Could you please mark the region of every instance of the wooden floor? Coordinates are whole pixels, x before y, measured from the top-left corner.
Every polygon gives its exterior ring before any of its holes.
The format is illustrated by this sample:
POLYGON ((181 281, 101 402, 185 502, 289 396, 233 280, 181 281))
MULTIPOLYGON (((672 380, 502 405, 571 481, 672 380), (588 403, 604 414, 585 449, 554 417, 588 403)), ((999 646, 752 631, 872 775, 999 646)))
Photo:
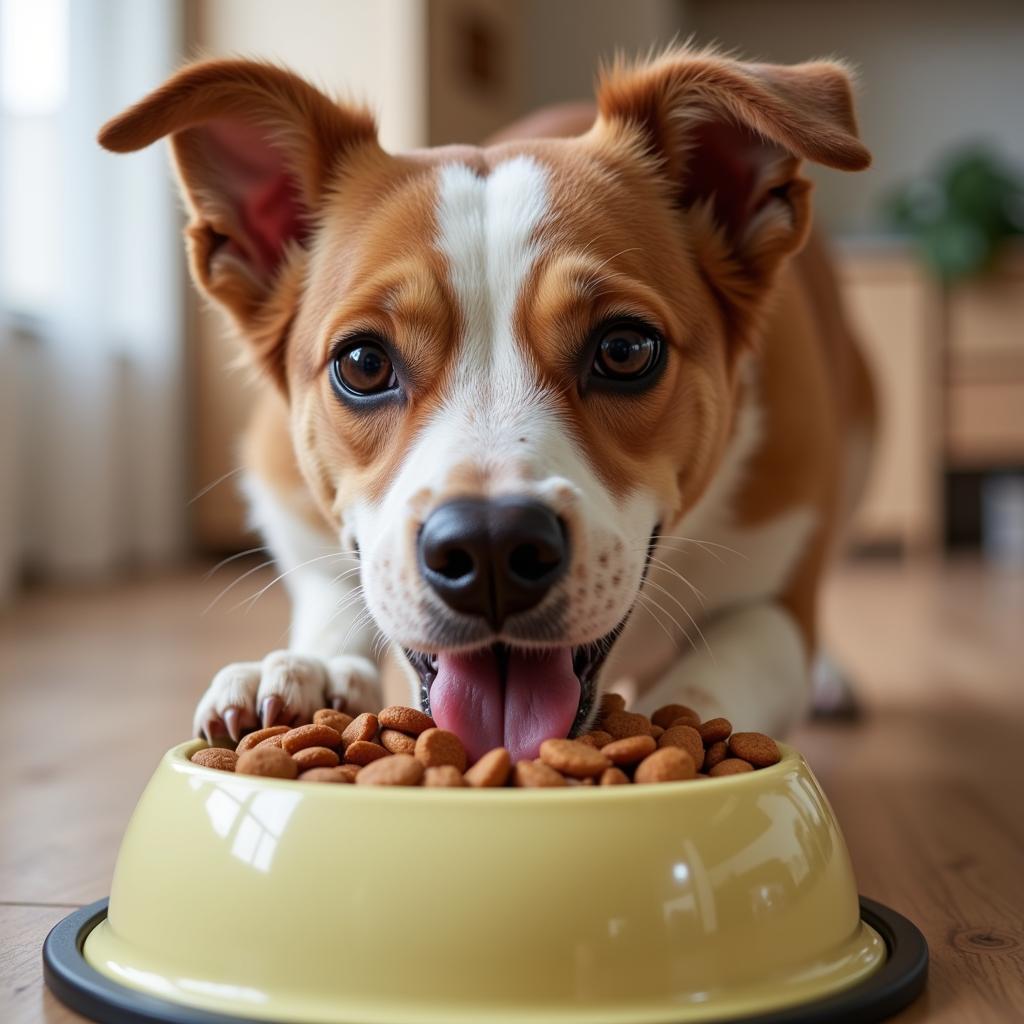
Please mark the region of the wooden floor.
MULTIPOLYGON (((834 804, 850 847, 861 890, 908 915, 925 931, 933 954, 928 993, 902 1020, 959 1023, 1024 1021, 1024 577, 985 573, 973 564, 936 569, 860 564, 838 573, 826 596, 826 624, 832 648, 857 680, 868 714, 858 725, 807 725, 796 737, 834 804)), ((0 1023, 78 1021, 51 998, 41 985, 40 947, 47 930, 72 908, 107 895, 117 843, 132 807, 162 751, 188 733, 191 708, 205 680, 223 662, 257 655, 283 642, 286 610, 280 587, 272 588, 249 609, 237 604, 272 578, 259 571, 240 583, 204 616, 203 610, 240 570, 231 566, 204 580, 204 568, 102 590, 33 594, 0 622, 0 696, 4 724, 0 755, 0 1023)))

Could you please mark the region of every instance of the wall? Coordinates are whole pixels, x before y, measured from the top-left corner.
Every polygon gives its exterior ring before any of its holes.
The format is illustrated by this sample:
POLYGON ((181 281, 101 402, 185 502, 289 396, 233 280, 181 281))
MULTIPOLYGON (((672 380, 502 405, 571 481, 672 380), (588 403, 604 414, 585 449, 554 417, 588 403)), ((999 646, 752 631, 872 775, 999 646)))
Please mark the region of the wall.
POLYGON ((598 63, 618 51, 636 55, 667 44, 680 29, 686 8, 680 0, 515 0, 429 0, 429 137, 431 144, 479 141, 509 122, 538 107, 554 102, 591 98, 598 63))
POLYGON ((993 142, 1024 167, 1024 5, 1018 0, 858 0, 771 0, 689 0, 686 26, 703 43, 716 41, 749 57, 788 63, 835 53, 855 62, 860 72, 859 109, 863 137, 874 155, 874 168, 862 175, 817 173, 819 218, 836 232, 861 233, 875 226, 878 202, 894 185, 927 169, 933 159, 960 141, 976 139, 993 142))

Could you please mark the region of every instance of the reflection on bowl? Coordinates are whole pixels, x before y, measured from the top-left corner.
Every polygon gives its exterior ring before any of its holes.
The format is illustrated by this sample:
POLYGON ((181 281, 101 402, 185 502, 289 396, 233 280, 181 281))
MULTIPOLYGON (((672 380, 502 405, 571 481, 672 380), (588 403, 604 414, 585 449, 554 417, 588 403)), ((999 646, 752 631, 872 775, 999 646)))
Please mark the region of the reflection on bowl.
POLYGON ((871 974, 885 959, 885 944, 860 918, 856 886, 843 840, 829 805, 804 760, 789 747, 778 765, 745 775, 655 786, 527 790, 394 789, 289 782, 223 773, 189 763, 196 742, 175 747, 164 757, 135 812, 120 850, 107 919, 90 933, 83 953, 94 968, 123 984, 182 1004, 245 1017, 315 1022, 509 1022, 544 1019, 595 1024, 710 1020, 806 1002, 845 989, 871 974))

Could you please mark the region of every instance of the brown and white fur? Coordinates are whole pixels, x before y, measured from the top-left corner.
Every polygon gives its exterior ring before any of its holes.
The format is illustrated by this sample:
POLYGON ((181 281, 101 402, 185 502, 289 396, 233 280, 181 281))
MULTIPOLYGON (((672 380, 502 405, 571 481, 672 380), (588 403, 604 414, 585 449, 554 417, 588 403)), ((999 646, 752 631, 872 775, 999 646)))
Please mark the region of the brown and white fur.
POLYGON ((848 73, 834 61, 772 67, 681 48, 639 64, 617 63, 601 76, 595 109, 568 106, 529 118, 486 147, 454 146, 394 155, 382 151, 366 111, 336 104, 290 73, 269 64, 231 60, 194 64, 102 129, 102 145, 124 153, 168 136, 191 218, 187 232, 192 270, 198 286, 229 313, 267 385, 247 435, 245 491, 294 601, 290 648, 219 671, 196 709, 196 730, 237 735, 262 716, 297 721, 332 700, 358 710, 379 706, 380 659, 386 645, 433 654, 454 636, 451 612, 433 598, 417 570, 414 540, 427 514, 452 496, 528 495, 554 507, 572 536, 572 565, 540 609, 507 619, 499 635, 464 628, 462 646, 501 642, 526 647, 593 644, 626 622, 596 685, 630 676, 645 710, 673 700, 779 736, 801 717, 808 703, 818 584, 863 473, 873 417, 869 381, 844 323, 825 254, 809 235, 811 186, 799 173, 804 158, 846 171, 863 169, 870 157, 857 138, 848 73), (579 356, 595 323, 620 314, 638 317, 659 330, 668 351, 657 383, 635 395, 591 390, 579 356), (400 360, 403 400, 357 411, 338 399, 327 372, 338 339, 366 329, 386 338, 400 360))

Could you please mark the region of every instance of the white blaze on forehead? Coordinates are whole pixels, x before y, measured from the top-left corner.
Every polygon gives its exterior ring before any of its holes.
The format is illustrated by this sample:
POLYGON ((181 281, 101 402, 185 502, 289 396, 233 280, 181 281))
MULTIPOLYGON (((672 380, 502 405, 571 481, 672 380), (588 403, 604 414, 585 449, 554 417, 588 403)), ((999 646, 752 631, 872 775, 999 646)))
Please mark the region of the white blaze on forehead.
POLYGON ((378 624, 392 640, 420 650, 427 641, 426 587, 416 567, 415 543, 420 524, 440 502, 452 496, 448 481, 470 466, 479 471, 480 497, 511 493, 543 500, 570 522, 574 557, 562 589, 575 595, 563 627, 580 642, 604 635, 624 617, 640 577, 646 545, 657 512, 654 496, 643 489, 620 501, 600 481, 562 413, 558 394, 542 383, 525 339, 516 337, 514 315, 544 245, 538 233, 549 211, 547 171, 534 159, 521 155, 498 165, 484 177, 465 165, 451 164, 439 169, 436 247, 446 260, 449 281, 459 313, 460 335, 450 350, 449 386, 412 445, 382 501, 355 504, 353 520, 363 559, 361 577, 365 599, 378 624), (588 564, 606 556, 608 589, 584 599, 579 596, 597 575, 582 576, 588 564), (617 574, 614 600, 610 600, 613 575, 617 574))
POLYGON ((532 158, 520 155, 496 166, 488 176, 480 176, 464 164, 445 165, 439 173, 438 246, 447 260, 451 282, 462 317, 463 329, 456 376, 459 385, 471 384, 478 394, 484 381, 512 388, 520 395, 534 390, 535 378, 521 345, 516 342, 513 326, 514 311, 522 289, 529 277, 540 248, 535 234, 547 211, 547 172, 532 158))

